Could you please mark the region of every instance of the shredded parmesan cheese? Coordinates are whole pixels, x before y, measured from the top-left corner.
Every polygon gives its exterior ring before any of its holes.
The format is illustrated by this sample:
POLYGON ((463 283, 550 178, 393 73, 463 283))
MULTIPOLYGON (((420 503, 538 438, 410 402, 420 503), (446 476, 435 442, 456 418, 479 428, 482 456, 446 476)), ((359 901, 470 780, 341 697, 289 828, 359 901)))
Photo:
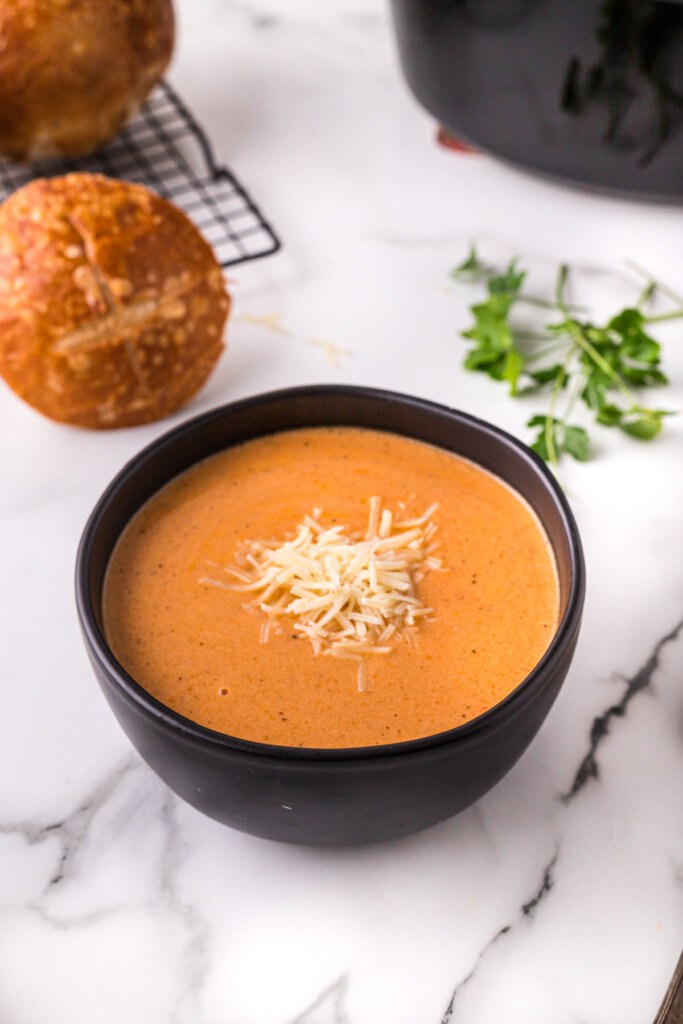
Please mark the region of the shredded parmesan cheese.
POLYGON ((433 504, 421 517, 400 520, 381 507, 380 497, 370 498, 368 527, 364 536, 351 535, 345 526, 325 527, 320 521, 322 512, 319 508, 303 518, 294 537, 284 542, 250 542, 238 556, 239 564, 223 568, 234 582, 225 582, 204 576, 199 583, 255 594, 255 604, 267 617, 261 628, 260 640, 267 643, 270 627, 289 619, 290 628, 310 640, 314 652, 358 662, 358 690, 365 689, 364 656, 372 654, 389 655, 394 642, 407 636, 433 609, 424 606, 416 592, 416 585, 426 572, 441 570, 441 560, 434 555, 434 535, 437 528, 431 519, 438 506, 433 504))

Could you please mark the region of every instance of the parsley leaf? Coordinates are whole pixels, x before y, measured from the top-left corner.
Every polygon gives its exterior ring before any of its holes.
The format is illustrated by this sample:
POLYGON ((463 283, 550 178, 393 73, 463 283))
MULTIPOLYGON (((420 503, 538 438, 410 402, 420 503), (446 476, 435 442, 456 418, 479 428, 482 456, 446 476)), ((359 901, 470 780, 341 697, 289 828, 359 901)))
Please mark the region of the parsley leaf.
POLYGON ((620 422, 621 430, 630 435, 641 440, 650 440, 658 436, 662 427, 662 417, 674 414, 666 410, 644 409, 634 409, 620 422))
POLYGON ((468 254, 464 260, 452 270, 451 275, 452 279, 467 279, 486 278, 490 276, 493 272, 491 268, 480 260, 475 244, 471 244, 468 254))
POLYGON ((528 427, 539 427, 536 438, 530 446, 544 461, 555 461, 560 453, 565 453, 580 461, 587 461, 589 457, 590 442, 587 432, 583 427, 569 426, 563 421, 555 417, 540 415, 535 415, 527 422, 528 427))
POLYGON ((562 442, 562 450, 575 459, 579 461, 587 461, 589 458, 589 450, 590 446, 588 434, 584 428, 575 426, 570 426, 565 424, 562 442))
MULTIPOLYGON (((524 357, 517 347, 508 319, 512 305, 518 298, 526 273, 517 269, 514 259, 503 274, 488 276, 487 283, 488 299, 484 302, 473 305, 471 309, 474 319, 474 325, 463 332, 463 336, 475 343, 466 356, 465 365, 467 369, 484 372, 493 379, 509 381, 511 395, 516 396, 518 381, 524 365, 524 357)), ((456 272, 474 260, 472 252, 456 272)), ((479 263, 475 252, 474 259, 479 263)))

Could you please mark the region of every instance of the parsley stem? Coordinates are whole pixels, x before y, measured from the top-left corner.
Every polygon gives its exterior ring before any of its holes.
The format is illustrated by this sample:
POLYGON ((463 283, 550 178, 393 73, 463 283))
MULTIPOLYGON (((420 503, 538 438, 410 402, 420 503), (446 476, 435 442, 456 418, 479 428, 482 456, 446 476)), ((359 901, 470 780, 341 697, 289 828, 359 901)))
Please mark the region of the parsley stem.
MULTIPOLYGON (((567 345, 567 338, 555 338, 546 345, 539 347, 528 353, 524 353, 527 363, 534 363, 556 352, 565 352, 567 345)), ((523 340, 535 340, 514 330, 515 338, 519 337, 523 340)), ((546 340, 549 336, 542 336, 537 340, 546 340)))
POLYGON ((585 336, 579 324, 569 318, 567 322, 571 329, 577 343, 593 360, 614 382, 616 386, 634 407, 637 405, 637 399, 635 395, 624 382, 622 378, 594 347, 591 343, 585 336))
POLYGON ((646 305, 653 295, 657 287, 654 281, 650 281, 643 290, 636 303, 636 308, 639 309, 646 305))
POLYGON ((551 354, 564 352, 566 349, 566 341, 561 345, 549 346, 535 352, 529 354, 526 358, 527 363, 531 364, 536 363, 551 354))
POLYGON ((596 349, 588 339, 581 325, 569 315, 564 296, 564 289, 568 274, 568 266, 563 264, 560 268, 556 288, 556 298, 558 307, 565 314, 567 327, 577 343, 590 357, 597 366, 612 379, 616 386, 628 400, 633 408, 637 406, 637 399, 635 395, 627 386, 621 377, 596 349))
POLYGON ((519 328, 513 328, 512 331, 513 335, 523 340, 538 341, 550 341, 553 337, 553 335, 546 332, 536 331, 519 328))
POLYGON ((654 323, 683 318, 683 306, 682 308, 666 313, 643 317, 643 323, 654 323))
POLYGON ((536 297, 531 295, 520 294, 515 297, 515 301, 524 303, 546 309, 553 309, 555 308, 553 303, 536 297))
POLYGON ((548 454, 548 462, 556 468, 558 467, 558 456, 554 439, 554 421, 552 415, 552 409, 550 406, 545 421, 545 435, 546 447, 548 454))
POLYGON ((656 289, 675 303, 679 307, 683 308, 683 298, 672 289, 666 285, 658 281, 645 269, 633 260, 627 258, 622 262, 636 273, 648 280, 656 289))
POLYGON ((555 443, 554 431, 555 419, 554 413, 560 393, 567 378, 567 371, 575 350, 575 346, 570 345, 562 365, 561 372, 556 375, 550 397, 548 411, 545 422, 545 437, 549 460, 552 465, 557 468, 559 462, 557 449, 555 443))
MULTIPOLYGON (((524 294, 520 294, 515 297, 515 301, 524 303, 545 309, 556 310, 555 303, 530 295, 524 294)), ((587 307, 575 304, 568 304, 568 308, 576 312, 587 312, 587 307)))
POLYGON ((555 291, 556 299, 556 304, 568 319, 570 315, 564 294, 568 273, 568 266, 562 263, 559 268, 555 291))
POLYGON ((566 406, 564 414, 564 423, 568 422, 575 407, 577 401, 586 385, 586 373, 578 374, 574 382, 573 387, 566 406))

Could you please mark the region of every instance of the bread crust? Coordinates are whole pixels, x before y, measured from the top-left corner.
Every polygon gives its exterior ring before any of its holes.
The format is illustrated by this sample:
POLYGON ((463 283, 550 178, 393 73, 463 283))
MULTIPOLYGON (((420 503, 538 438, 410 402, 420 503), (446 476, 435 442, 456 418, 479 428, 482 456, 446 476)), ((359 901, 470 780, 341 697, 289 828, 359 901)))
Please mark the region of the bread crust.
POLYGON ((174 14, 171 0, 0 0, 0 155, 20 160, 56 155, 75 156, 85 154, 115 135, 140 105, 164 73, 172 54, 174 38, 174 14))
POLYGON ((142 186, 88 174, 76 173, 57 178, 34 180, 0 205, 0 374, 19 396, 51 419, 102 430, 145 423, 167 415, 188 401, 206 381, 223 349, 223 331, 230 304, 219 263, 199 231, 179 209, 142 186))

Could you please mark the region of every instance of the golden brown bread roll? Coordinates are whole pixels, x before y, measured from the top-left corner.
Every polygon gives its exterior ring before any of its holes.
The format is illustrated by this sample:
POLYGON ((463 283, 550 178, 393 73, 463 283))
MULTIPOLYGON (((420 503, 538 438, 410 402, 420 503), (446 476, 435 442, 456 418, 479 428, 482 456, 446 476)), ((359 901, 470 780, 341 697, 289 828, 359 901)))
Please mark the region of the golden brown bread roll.
POLYGON ((174 35, 174 18, 171 0, 0 0, 0 154, 16 159, 29 159, 60 154, 72 156, 87 153, 117 133, 161 77, 171 57, 174 35))
POLYGON ((229 304, 221 270, 207 241, 179 209, 142 186, 94 175, 73 173, 60 178, 35 180, 15 193, 0 206, 0 374, 20 397, 52 419, 98 429, 140 424, 165 416, 189 400, 207 379, 223 349, 222 337, 229 304))

